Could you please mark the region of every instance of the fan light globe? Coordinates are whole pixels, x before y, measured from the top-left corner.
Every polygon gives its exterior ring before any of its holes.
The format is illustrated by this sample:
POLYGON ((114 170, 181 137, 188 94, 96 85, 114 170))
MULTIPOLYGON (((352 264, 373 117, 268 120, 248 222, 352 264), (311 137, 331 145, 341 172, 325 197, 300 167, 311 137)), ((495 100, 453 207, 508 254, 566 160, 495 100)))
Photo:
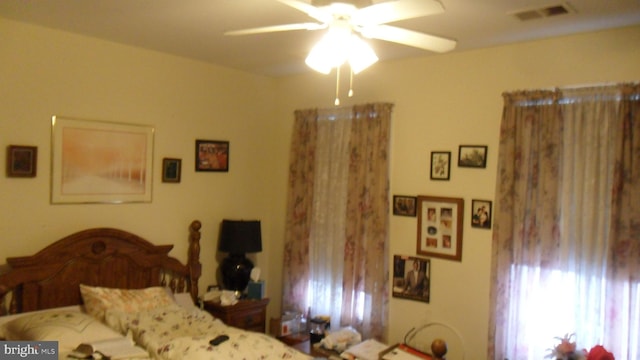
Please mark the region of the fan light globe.
POLYGON ((323 74, 328 74, 332 68, 336 68, 348 61, 354 74, 358 73, 377 62, 378 58, 372 48, 358 36, 352 32, 348 25, 340 22, 332 26, 327 33, 312 49, 306 59, 305 62, 309 67, 323 74))
POLYGON ((350 52, 348 60, 354 74, 357 74, 363 70, 367 68, 379 60, 372 48, 358 36, 352 33, 350 52))

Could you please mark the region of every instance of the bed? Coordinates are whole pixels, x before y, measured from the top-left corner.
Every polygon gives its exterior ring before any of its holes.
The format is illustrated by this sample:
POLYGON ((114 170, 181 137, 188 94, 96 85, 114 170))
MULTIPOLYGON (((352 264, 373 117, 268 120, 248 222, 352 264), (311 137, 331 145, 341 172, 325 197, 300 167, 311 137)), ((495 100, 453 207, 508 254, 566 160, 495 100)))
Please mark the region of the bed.
POLYGON ((61 360, 81 342, 92 342, 120 337, 126 338, 145 349, 150 359, 174 360, 183 359, 310 359, 310 357, 265 334, 233 328, 196 307, 201 266, 199 260, 201 223, 195 219, 189 226, 188 243, 188 259, 186 265, 168 254, 174 245, 156 245, 135 234, 115 228, 94 228, 75 233, 58 240, 31 256, 7 258, 0 277, 0 339, 17 340, 58 341, 61 360), (220 335, 228 335, 228 340, 218 345, 211 345, 209 341, 220 335))

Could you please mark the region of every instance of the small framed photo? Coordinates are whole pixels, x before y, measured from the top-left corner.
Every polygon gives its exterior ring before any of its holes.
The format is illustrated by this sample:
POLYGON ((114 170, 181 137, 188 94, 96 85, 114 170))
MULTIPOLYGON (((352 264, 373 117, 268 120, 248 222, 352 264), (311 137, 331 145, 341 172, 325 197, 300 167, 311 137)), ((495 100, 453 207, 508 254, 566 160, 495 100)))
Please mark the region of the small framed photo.
POLYGON ((173 158, 163 158, 162 175, 162 182, 169 183, 180 183, 181 177, 181 159, 173 158))
POLYGON ((481 145, 459 145, 459 151, 458 166, 461 167, 482 168, 486 168, 487 154, 488 147, 481 145))
POLYGON ((37 147, 33 146, 23 146, 11 145, 7 147, 7 162, 6 173, 8 177, 35 177, 37 172, 37 147))
POLYGON ((451 152, 435 151, 431 153, 431 164, 430 179, 435 180, 450 180, 450 166, 451 152))
POLYGON ((416 216, 416 203, 417 197, 413 196, 393 195, 393 213, 394 215, 414 217, 416 216))
POLYGON ((205 140, 196 140, 196 171, 225 172, 229 171, 229 141, 205 140))
POLYGON ((491 229, 492 220, 492 202, 487 200, 480 200, 472 199, 472 212, 471 216, 472 222, 471 226, 477 228, 487 229, 491 229))
POLYGON ((405 298, 429 303, 430 299, 430 260, 423 258, 398 255, 394 255, 393 272, 393 288, 392 293, 393 297, 405 298))

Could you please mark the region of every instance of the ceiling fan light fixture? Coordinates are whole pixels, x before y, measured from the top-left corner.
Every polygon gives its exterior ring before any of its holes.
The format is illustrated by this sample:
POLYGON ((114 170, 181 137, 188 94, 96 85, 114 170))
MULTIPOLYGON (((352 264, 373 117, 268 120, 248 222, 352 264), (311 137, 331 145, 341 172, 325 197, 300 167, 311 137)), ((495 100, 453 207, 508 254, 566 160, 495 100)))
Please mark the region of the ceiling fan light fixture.
POLYGON ((311 68, 323 74, 329 74, 332 68, 341 66, 346 60, 346 55, 340 46, 330 36, 329 32, 314 46, 305 60, 305 63, 311 68))
POLYGON ((378 61, 378 57, 370 46, 357 35, 352 33, 350 29, 346 29, 341 27, 332 27, 322 39, 314 46, 305 60, 305 63, 314 70, 324 74, 329 74, 331 69, 340 67, 348 61, 355 75, 378 61))
POLYGON ((373 49, 364 41, 358 36, 352 33, 351 45, 350 52, 348 60, 351 68, 354 74, 357 74, 375 63, 379 60, 373 49))

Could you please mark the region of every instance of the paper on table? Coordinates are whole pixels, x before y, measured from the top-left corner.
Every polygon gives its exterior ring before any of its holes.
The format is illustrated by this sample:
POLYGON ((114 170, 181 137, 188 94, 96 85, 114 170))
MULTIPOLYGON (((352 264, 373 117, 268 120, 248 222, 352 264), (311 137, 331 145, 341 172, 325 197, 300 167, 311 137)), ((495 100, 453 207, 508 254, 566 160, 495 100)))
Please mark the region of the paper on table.
POLYGON ((388 348, 388 345, 379 342, 373 339, 369 339, 352 346, 345 350, 341 355, 343 358, 350 359, 350 355, 360 360, 378 360, 379 356, 379 353, 383 351, 388 348))

